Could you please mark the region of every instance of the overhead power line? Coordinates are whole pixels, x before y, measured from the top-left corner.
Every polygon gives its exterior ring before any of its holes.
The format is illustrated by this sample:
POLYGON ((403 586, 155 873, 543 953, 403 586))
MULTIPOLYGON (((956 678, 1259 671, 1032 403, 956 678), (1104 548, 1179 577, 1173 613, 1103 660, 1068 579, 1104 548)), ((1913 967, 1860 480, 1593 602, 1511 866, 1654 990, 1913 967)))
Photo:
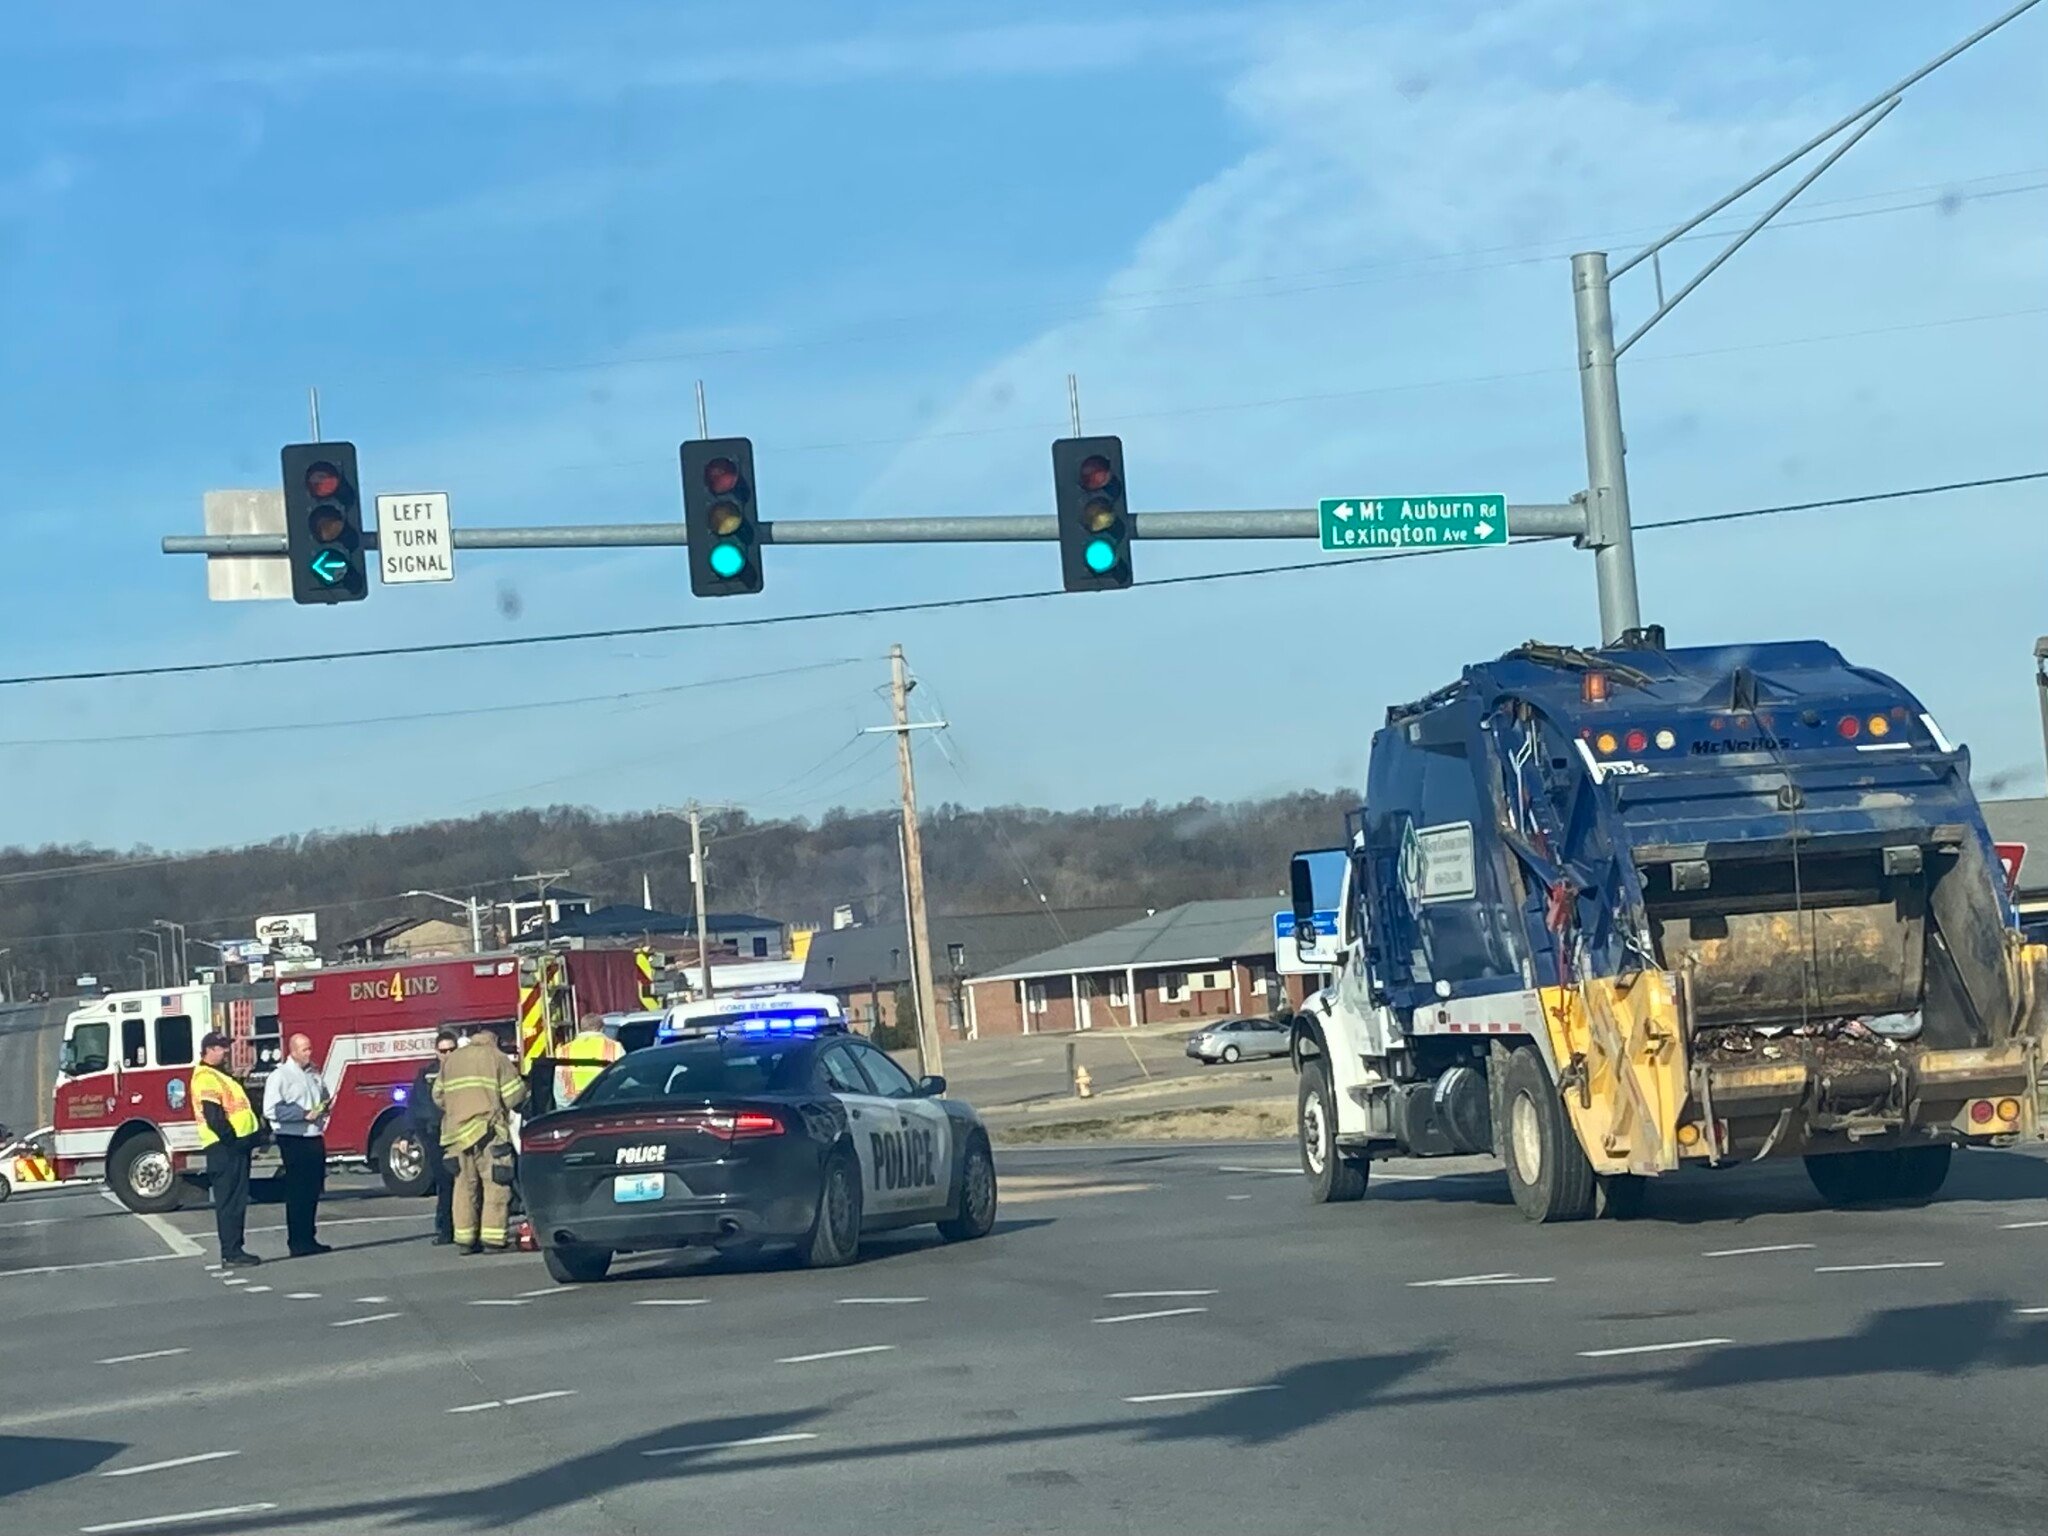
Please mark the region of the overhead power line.
MULTIPOLYGON (((728 633, 744 629, 967 609, 1068 596, 1062 589, 1047 588, 800 613, 685 621, 661 624, 246 658, 0 677, 0 687, 206 674, 276 666, 476 652, 704 632, 728 633)), ((1637 533, 1839 508, 2048 480, 2048 469, 1829 498, 1634 523, 1637 533)), ((1140 592, 1277 575, 1334 570, 1364 564, 1467 552, 1454 547, 1409 549, 1150 579, 1132 588, 1140 592)), ((1518 545, 1551 541, 1536 538, 1517 540, 1518 545)))

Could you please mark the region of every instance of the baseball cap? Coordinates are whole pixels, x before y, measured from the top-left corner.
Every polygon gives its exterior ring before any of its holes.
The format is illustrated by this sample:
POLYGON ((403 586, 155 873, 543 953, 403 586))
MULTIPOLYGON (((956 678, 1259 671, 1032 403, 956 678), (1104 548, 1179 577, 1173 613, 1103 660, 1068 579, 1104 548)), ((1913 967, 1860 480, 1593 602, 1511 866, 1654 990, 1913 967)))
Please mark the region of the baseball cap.
POLYGON ((228 1035, 219 1031, 209 1031, 202 1037, 199 1048, 203 1051, 216 1047, 227 1048, 231 1046, 231 1040, 228 1035))

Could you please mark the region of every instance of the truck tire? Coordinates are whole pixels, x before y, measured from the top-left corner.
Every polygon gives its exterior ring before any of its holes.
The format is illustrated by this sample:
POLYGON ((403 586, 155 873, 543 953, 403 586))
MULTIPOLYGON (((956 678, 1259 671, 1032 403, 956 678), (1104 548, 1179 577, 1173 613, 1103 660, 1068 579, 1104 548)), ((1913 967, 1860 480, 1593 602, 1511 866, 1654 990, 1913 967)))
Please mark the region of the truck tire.
POLYGON ((109 1187, 129 1210, 144 1214, 166 1214, 178 1208, 182 1191, 171 1157, 159 1136, 153 1132, 142 1132, 130 1136, 116 1147, 107 1162, 106 1179, 109 1187))
POLYGON ((1542 1060, 1531 1048, 1521 1047, 1510 1054, 1505 1073, 1504 1094, 1506 1117, 1502 1138, 1507 1177, 1514 1202, 1527 1218, 1539 1222, 1582 1220, 1594 1213, 1597 1188, 1592 1168, 1580 1146, 1560 1096, 1542 1060))
POLYGON ((1618 1220, 1633 1220, 1641 1216, 1645 1207, 1650 1180, 1646 1176, 1624 1174, 1598 1177, 1597 1215, 1618 1220))
POLYGON ((613 1258, 613 1251, 607 1248, 576 1245, 564 1247, 548 1247, 543 1249, 543 1262, 551 1278, 561 1284, 597 1283, 605 1278, 613 1258))
POLYGON ((1369 1178, 1369 1162, 1365 1157, 1347 1156, 1335 1144, 1336 1126, 1335 1107, 1327 1068, 1319 1058, 1310 1058, 1303 1061, 1298 1091, 1297 1114, 1303 1170, 1309 1181, 1312 1203, 1356 1202, 1365 1195, 1369 1178))
POLYGON ((1938 1194, 1948 1176, 1954 1148, 1945 1144, 1900 1148, 1892 1154, 1896 1162, 1891 1192, 1893 1198, 1909 1201, 1929 1201, 1938 1194))
POLYGON ((1892 1154, 1888 1151, 1865 1152, 1807 1156, 1804 1160, 1809 1179, 1824 1203, 1834 1207, 1861 1205, 1883 1198, 1889 1180, 1892 1154))
POLYGON ((387 1192, 397 1196, 414 1197, 432 1194, 434 1190, 434 1174, 426 1158, 424 1146, 403 1120, 392 1120, 378 1134, 372 1148, 372 1156, 387 1192))

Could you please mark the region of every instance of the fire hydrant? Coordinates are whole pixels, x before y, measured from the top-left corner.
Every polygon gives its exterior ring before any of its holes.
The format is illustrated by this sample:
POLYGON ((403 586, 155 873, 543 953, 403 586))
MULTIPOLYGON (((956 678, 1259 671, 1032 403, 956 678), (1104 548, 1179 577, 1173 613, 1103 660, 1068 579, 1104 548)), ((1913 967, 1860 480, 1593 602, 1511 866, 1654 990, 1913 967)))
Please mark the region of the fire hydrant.
POLYGON ((1084 1064, 1076 1068, 1074 1076, 1074 1084, 1076 1096, 1082 1098, 1092 1097, 1091 1077, 1084 1064))

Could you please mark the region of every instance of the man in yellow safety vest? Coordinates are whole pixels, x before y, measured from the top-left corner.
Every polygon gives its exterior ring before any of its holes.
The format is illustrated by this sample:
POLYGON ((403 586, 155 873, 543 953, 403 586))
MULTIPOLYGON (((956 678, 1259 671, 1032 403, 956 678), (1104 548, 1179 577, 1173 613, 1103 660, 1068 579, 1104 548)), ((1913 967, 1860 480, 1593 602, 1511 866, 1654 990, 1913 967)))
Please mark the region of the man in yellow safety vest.
POLYGON ((625 1053, 620 1042, 604 1033, 602 1016, 587 1012, 580 1020, 579 1032, 557 1052, 554 1082, 554 1107, 559 1110, 572 1104, 606 1067, 625 1053))
POLYGON ((226 1267, 254 1266, 262 1261, 243 1247, 252 1154, 261 1124, 241 1083, 226 1068, 230 1037, 217 1031, 206 1033, 201 1042, 201 1064, 193 1070, 190 1095, 211 1191, 221 1262, 226 1267))
POLYGON ((433 1101, 442 1109, 442 1149, 455 1163, 452 1215, 455 1240, 461 1253, 506 1252, 513 1169, 509 1116, 527 1100, 528 1086, 489 1028, 480 1026, 463 1045, 446 1057, 432 1088, 433 1101))

